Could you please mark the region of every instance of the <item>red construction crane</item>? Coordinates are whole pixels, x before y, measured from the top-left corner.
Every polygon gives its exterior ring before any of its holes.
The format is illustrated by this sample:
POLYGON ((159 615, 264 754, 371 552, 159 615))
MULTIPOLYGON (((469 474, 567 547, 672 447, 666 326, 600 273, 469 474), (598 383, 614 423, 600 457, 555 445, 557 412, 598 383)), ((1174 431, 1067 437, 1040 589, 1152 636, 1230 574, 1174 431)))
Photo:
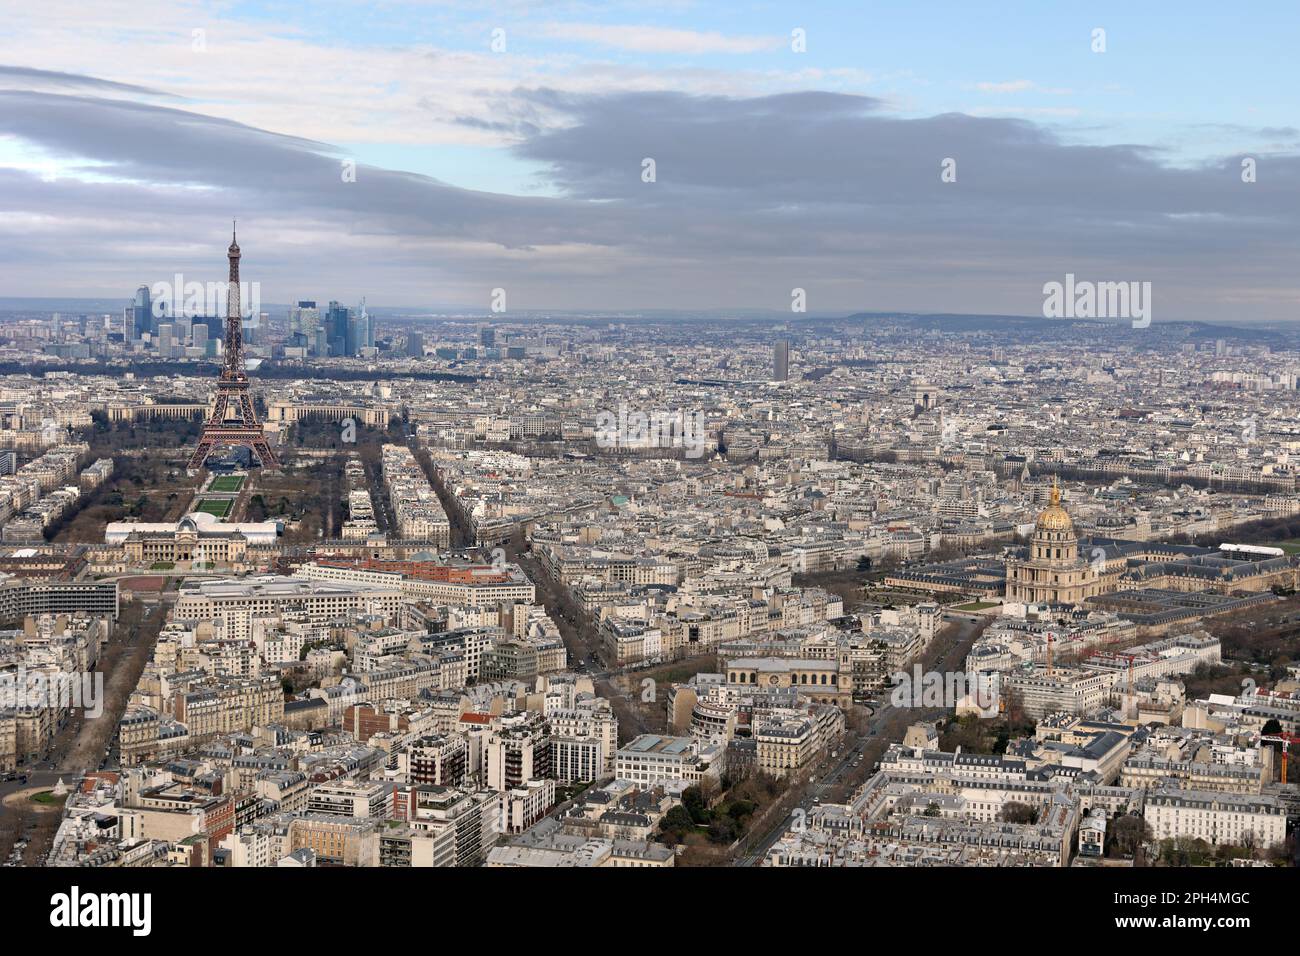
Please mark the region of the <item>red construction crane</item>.
POLYGON ((1283 733, 1273 735, 1261 735, 1261 744, 1265 741, 1281 743, 1281 774, 1280 781, 1283 785, 1287 784, 1287 767, 1289 750, 1292 743, 1300 743, 1300 736, 1283 733))

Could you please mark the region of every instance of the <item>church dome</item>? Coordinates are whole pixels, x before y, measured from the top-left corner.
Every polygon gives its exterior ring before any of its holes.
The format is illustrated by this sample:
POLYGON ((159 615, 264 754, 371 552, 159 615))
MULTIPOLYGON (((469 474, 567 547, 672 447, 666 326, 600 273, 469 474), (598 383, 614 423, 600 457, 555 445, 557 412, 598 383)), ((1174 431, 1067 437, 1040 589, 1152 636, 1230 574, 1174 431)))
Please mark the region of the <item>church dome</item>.
POLYGON ((1068 532, 1073 530, 1073 523, 1068 513, 1060 504, 1060 492, 1059 487, 1054 480, 1052 488, 1049 506, 1041 512, 1037 519, 1036 526, 1036 531, 1059 532, 1068 532))

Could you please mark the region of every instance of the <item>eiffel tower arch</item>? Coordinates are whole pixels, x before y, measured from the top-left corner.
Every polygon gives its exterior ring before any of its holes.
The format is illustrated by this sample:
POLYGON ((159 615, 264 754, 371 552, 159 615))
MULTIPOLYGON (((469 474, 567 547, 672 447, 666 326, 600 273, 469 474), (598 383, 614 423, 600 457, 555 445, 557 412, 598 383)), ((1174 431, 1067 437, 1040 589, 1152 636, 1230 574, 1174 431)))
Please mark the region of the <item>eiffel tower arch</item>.
POLYGON ((223 368, 219 374, 212 412, 204 422, 198 445, 187 464, 189 472, 194 473, 201 469, 214 449, 219 445, 249 448, 259 464, 265 469, 278 469, 279 462, 267 442, 262 424, 258 421, 253 404, 243 353, 241 306, 239 286, 239 265, 241 253, 232 229, 232 242, 228 249, 229 275, 223 368))

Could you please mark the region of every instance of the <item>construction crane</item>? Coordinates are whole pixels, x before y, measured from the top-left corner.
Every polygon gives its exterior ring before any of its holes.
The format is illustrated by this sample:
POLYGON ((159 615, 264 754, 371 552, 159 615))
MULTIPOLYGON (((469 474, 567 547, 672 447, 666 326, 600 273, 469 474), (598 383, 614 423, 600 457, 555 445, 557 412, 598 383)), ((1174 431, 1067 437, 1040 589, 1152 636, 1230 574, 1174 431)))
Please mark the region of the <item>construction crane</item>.
POLYGON ((1292 743, 1300 743, 1300 736, 1284 733, 1273 735, 1261 735, 1261 744, 1266 741, 1281 743, 1281 772, 1280 781, 1283 785, 1287 785, 1287 769, 1289 749, 1292 743))

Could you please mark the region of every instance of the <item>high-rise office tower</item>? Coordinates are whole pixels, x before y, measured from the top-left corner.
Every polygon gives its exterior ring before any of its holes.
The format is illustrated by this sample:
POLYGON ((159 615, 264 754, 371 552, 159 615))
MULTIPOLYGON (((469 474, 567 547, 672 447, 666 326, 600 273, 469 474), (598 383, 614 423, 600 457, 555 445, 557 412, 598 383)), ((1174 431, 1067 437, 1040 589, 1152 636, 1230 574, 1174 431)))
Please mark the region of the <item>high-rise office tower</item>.
POLYGON ((349 357, 358 355, 362 349, 369 347, 373 340, 370 318, 363 308, 361 312, 354 314, 349 314, 346 339, 346 353, 349 357))
POLYGON ((363 298, 360 307, 361 316, 364 321, 363 329, 364 333, 363 345, 367 348, 375 348, 375 319, 369 315, 366 309, 365 301, 363 298))
POLYGON ((314 334, 321 324, 320 313, 314 300, 300 300, 289 311, 289 332, 303 332, 310 340, 314 338, 314 334))
POLYGON ((495 346, 495 329, 488 327, 480 330, 480 345, 486 348, 491 348, 495 346))
POLYGON ((422 333, 417 331, 411 331, 407 333, 406 346, 406 354, 411 357, 422 357, 424 353, 424 343, 422 333))
POLYGON ((788 381, 790 344, 786 338, 775 342, 773 358, 773 381, 788 381))
POLYGON ((331 301, 328 306, 325 323, 329 345, 329 351, 331 355, 339 356, 348 354, 347 346, 350 314, 348 309, 342 306, 336 301, 331 301))
POLYGON ((196 330, 201 325, 206 328, 206 336, 209 341, 215 340, 219 341, 224 338, 225 330, 224 321, 218 316, 197 316, 192 319, 192 334, 198 334, 196 330))
POLYGON ((156 325, 152 312, 150 292, 149 287, 141 285, 137 290, 132 309, 133 315, 133 328, 129 330, 129 339, 140 339, 145 332, 156 332, 156 325))

